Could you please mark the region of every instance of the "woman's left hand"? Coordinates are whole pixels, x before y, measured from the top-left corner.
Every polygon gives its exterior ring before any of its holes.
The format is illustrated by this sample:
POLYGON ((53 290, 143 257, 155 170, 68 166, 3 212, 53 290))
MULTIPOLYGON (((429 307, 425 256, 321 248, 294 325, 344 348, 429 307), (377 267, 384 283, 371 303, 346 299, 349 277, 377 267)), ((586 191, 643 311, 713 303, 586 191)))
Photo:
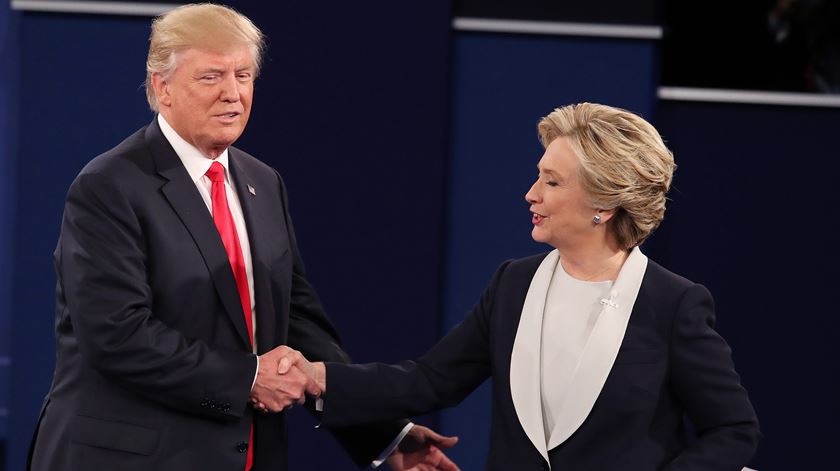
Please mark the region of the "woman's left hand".
POLYGON ((386 461, 393 471, 460 471, 457 465, 453 462, 442 452, 440 448, 450 448, 457 443, 459 437, 449 437, 443 436, 426 427, 415 424, 404 438, 397 448, 386 461))

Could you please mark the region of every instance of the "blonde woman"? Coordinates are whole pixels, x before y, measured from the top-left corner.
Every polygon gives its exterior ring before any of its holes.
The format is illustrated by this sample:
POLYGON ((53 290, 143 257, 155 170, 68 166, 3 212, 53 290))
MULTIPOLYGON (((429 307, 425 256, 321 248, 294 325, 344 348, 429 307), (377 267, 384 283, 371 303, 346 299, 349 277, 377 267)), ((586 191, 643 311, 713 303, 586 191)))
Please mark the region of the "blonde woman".
POLYGON ((295 351, 288 357, 317 379, 325 393, 324 424, 341 425, 421 414, 458 403, 489 377, 493 379, 492 424, 487 470, 590 470, 605 471, 700 470, 717 471, 740 470, 754 453, 760 434, 755 412, 733 366, 728 345, 714 329, 713 299, 707 289, 669 271, 647 258, 638 247, 663 220, 667 193, 676 164, 657 131, 643 119, 627 111, 597 104, 583 103, 557 109, 540 121, 538 128, 545 152, 538 164, 538 177, 525 196, 530 206, 533 238, 554 248, 549 252, 503 263, 471 313, 422 358, 397 365, 309 364, 295 351), (685 418, 690 420, 695 437, 689 441, 685 418))

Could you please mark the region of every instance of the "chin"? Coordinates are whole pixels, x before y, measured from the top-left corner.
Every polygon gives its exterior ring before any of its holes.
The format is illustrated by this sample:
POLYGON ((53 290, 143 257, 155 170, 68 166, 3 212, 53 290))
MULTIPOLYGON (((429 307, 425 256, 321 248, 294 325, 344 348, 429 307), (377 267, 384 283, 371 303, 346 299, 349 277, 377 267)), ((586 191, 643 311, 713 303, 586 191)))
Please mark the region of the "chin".
POLYGON ((232 145, 239 137, 240 133, 235 133, 237 134, 229 133, 231 134, 217 135, 213 141, 214 145, 218 147, 222 147, 226 148, 232 145))
POLYGON ((547 243, 549 239, 546 234, 542 233, 542 232, 539 227, 534 227, 532 230, 532 239, 537 242, 543 243, 547 243))

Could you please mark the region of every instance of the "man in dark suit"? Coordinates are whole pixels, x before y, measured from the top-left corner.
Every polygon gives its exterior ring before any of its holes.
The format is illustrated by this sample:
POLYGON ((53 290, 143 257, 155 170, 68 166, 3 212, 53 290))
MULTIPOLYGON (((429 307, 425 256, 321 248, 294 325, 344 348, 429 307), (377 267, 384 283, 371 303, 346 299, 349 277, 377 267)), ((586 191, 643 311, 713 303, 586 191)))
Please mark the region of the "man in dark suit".
MULTIPOLYGON (((305 275, 290 220, 284 183, 276 171, 232 146, 247 125, 263 44, 262 34, 247 18, 223 6, 205 4, 177 8, 154 21, 147 64, 147 94, 151 108, 159 113, 152 122, 86 165, 69 189, 55 260, 57 275, 57 359, 53 382, 44 404, 30 452, 29 469, 39 471, 107 469, 173 471, 197 469, 215 471, 286 470, 286 409, 320 390, 297 369, 278 374, 279 345, 289 345, 316 359, 347 362, 335 331, 305 275), (257 403, 263 414, 248 405, 257 403)), ((378 465, 387 457, 394 470, 424 465, 456 469, 437 447, 455 443, 425 428, 401 421, 333 431, 359 466, 378 465)))

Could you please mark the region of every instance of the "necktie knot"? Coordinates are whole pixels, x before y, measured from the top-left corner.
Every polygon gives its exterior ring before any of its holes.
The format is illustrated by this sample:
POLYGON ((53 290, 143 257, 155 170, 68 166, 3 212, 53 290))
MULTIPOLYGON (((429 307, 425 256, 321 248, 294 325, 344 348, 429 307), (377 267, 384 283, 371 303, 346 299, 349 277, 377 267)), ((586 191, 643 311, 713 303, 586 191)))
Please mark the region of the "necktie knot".
POLYGON ((219 162, 215 161, 210 166, 205 175, 213 182, 224 182, 224 167, 219 162))

